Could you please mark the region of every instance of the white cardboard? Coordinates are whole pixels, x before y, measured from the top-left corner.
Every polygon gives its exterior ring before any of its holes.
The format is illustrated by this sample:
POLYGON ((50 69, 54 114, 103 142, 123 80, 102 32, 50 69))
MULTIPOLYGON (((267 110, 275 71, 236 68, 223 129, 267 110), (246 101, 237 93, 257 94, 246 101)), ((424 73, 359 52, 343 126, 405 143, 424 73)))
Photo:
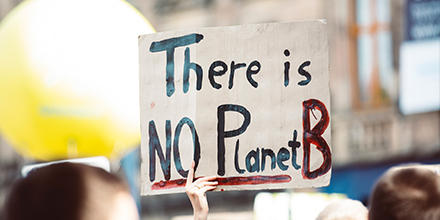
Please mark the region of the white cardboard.
POLYGON ((327 29, 325 20, 264 24, 182 30, 139 36, 140 64, 140 86, 142 177, 141 195, 183 192, 186 175, 177 172, 174 150, 176 129, 181 121, 178 149, 182 171, 188 171, 194 154, 193 134, 189 125, 193 123, 200 145, 200 157, 195 176, 218 175, 219 184, 216 190, 240 190, 321 187, 329 184, 331 173, 331 153, 330 106, 327 29), (170 149, 169 160, 170 175, 168 181, 164 176, 157 151, 153 151, 155 163, 150 162, 150 151, 158 142, 163 153, 164 166, 167 167, 166 149, 167 143, 166 131, 168 120, 170 133, 168 141, 170 149), (189 70, 189 85, 186 94, 183 88, 185 59, 185 50, 189 50, 186 65, 198 64, 202 70, 202 81, 200 90, 196 89, 197 79, 195 68, 189 70), (168 71, 174 75, 169 81, 174 81, 174 93, 167 93, 167 71, 167 53, 173 54, 174 71, 168 71), (328 112, 328 117, 325 121, 322 110, 304 107, 304 101, 317 99, 328 112), (236 136, 220 138, 243 126, 246 110, 250 116, 250 121, 244 132, 236 136), (309 156, 305 156, 304 140, 312 140, 312 135, 317 140, 326 143, 319 147, 311 143, 309 156), (271 156, 266 155, 264 172, 262 168, 262 148, 270 155, 268 148, 274 153, 275 168, 271 170, 271 156), (210 80, 210 67, 216 61, 222 61, 228 70, 221 76, 221 65, 211 69, 214 84, 210 80), (224 173, 219 164, 219 146, 224 139, 224 173), (229 87, 232 61, 235 65, 232 89, 229 87), (310 129, 305 133, 303 117, 310 120, 310 129), (315 127, 320 119, 329 124, 319 129, 315 127), (297 134, 297 147, 291 147, 293 142, 294 130, 297 134), (309 169, 305 169, 306 165, 304 158, 309 158, 310 164, 309 169), (224 116, 224 123, 219 122, 218 112, 224 116), (306 170, 316 175, 311 177, 304 174, 306 170), (225 106, 224 114, 219 110, 219 106, 225 106), (289 75, 289 84, 286 84, 285 75, 289 75), (215 83, 221 85, 219 89, 214 88, 215 83), (312 78, 306 83, 308 73, 312 78), (296 161, 291 160, 296 151, 296 161), (246 157, 250 166, 246 167, 246 157), (237 140, 239 148, 236 155, 237 140), (304 116, 304 112, 308 112, 308 117, 304 116), (259 155, 258 160, 252 154, 259 155), (150 171, 155 169, 155 176, 150 171), (259 85, 251 84, 252 80, 259 85), (157 131, 157 139, 153 132, 157 131))

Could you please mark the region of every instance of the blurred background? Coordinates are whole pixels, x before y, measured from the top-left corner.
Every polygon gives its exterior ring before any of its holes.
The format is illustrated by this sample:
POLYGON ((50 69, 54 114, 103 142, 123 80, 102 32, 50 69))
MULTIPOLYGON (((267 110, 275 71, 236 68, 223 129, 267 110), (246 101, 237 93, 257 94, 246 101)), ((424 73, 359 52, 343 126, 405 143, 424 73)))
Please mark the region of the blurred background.
MULTIPOLYGON (((126 5, 116 7, 129 7, 137 17, 123 22, 133 23, 143 20, 136 28, 141 28, 140 34, 190 28, 223 26, 316 19, 326 19, 328 24, 330 71, 332 147, 333 169, 331 182, 328 187, 315 189, 264 191, 214 192, 208 194, 210 206, 210 219, 264 219, 268 214, 279 213, 278 219, 311 219, 319 213, 322 201, 346 197, 362 201, 366 205, 368 201, 368 196, 376 179, 389 167, 405 163, 440 164, 440 0, 128 0, 126 5), (300 217, 300 212, 313 212, 307 217, 300 217)), ((8 191, 15 180, 21 176, 20 171, 23 166, 58 159, 103 155, 111 159, 112 170, 127 179, 131 186, 143 219, 186 219, 193 213, 188 198, 183 194, 138 197, 138 188, 140 159, 138 147, 141 141, 138 136, 124 133, 119 140, 109 140, 111 146, 93 151, 79 148, 82 140, 63 136, 66 150, 62 151, 52 148, 47 151, 58 151, 57 156, 44 154, 45 148, 41 146, 36 150, 20 142, 11 131, 32 133, 22 119, 11 122, 19 111, 7 111, 9 99, 22 99, 13 95, 27 89, 16 86, 10 91, 7 83, 15 68, 4 68, 14 62, 7 59, 12 53, 4 48, 12 48, 12 40, 7 31, 16 24, 9 16, 18 16, 16 6, 27 1, 13 0, 0 0, 0 82, 0 112, 6 119, 0 117, 0 206, 0 213, 8 191), (1 124, 14 123, 13 127, 1 124)), ((79 117, 97 117, 103 114, 100 109, 88 112, 81 108, 70 110, 56 108, 51 105, 40 107, 39 113, 41 117, 58 116, 73 116, 67 123, 73 123, 80 131, 82 127, 72 120, 79 117)), ((96 0, 96 4, 83 5, 63 19, 79 20, 84 17, 88 7, 97 14, 96 19, 100 19, 99 14, 107 10, 107 1, 96 0)), ((81 26, 75 26, 85 36, 99 35, 98 40, 104 40, 102 33, 117 34, 128 31, 120 29, 98 31, 94 28, 81 30, 81 26)), ((63 31, 63 25, 53 25, 48 21, 42 21, 40 31, 63 31)), ((84 121, 85 125, 92 123, 103 127, 116 126, 121 122, 110 122, 84 121)), ((120 132, 116 129, 102 135, 117 136, 120 132)), ((109 87, 109 91, 121 91, 124 89, 109 87)), ((24 46, 32 40, 23 37, 24 46)), ((42 121, 38 127, 44 128, 46 121, 42 121)), ((94 71, 110 71, 95 67, 94 71)), ((92 142, 96 146, 107 141, 92 142)), ((97 58, 92 55, 85 58, 92 60, 97 58)), ((108 29, 120 23, 113 22, 108 29)), ((99 76, 87 80, 100 80, 99 76)), ((114 62, 108 59, 102 63, 114 62)), ((90 65, 101 64, 96 61, 90 65)), ((29 95, 36 96, 32 90, 29 95)), ((137 45, 136 37, 133 42, 137 45)))

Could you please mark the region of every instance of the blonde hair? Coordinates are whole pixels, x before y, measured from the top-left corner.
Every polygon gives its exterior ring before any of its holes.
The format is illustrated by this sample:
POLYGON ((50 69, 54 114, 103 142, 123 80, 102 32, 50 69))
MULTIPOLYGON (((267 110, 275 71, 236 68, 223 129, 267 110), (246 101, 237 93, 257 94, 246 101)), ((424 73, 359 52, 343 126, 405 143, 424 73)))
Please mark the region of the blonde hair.
POLYGON ((323 209, 315 220, 368 220, 368 211, 366 207, 359 201, 350 199, 342 199, 344 200, 339 200, 332 202, 323 209))

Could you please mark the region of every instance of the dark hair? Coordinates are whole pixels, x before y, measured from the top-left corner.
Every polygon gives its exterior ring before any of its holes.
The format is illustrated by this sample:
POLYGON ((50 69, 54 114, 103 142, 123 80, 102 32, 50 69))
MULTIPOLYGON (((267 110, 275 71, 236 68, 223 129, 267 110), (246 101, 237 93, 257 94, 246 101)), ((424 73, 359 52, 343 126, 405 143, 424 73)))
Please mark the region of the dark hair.
POLYGON ((428 169, 417 167, 411 167, 409 168, 402 168, 392 169, 386 172, 378 181, 375 186, 371 195, 369 207, 369 220, 415 220, 429 220, 440 219, 440 177, 432 171, 428 169))
MULTIPOLYGON (((84 219, 89 209, 100 210, 95 204, 99 204, 105 206, 101 203, 109 202, 111 197, 118 191, 127 190, 125 184, 117 177, 100 168, 93 167, 83 164, 67 163, 54 164, 31 171, 27 177, 21 179, 13 186, 5 205, 5 216, 6 220, 25 220, 32 219, 57 220, 61 219, 66 220, 77 220, 84 219), (97 194, 103 202, 90 202, 97 194), (95 195, 90 196, 91 192, 95 195)), ((95 212, 93 215, 97 216, 95 212)))

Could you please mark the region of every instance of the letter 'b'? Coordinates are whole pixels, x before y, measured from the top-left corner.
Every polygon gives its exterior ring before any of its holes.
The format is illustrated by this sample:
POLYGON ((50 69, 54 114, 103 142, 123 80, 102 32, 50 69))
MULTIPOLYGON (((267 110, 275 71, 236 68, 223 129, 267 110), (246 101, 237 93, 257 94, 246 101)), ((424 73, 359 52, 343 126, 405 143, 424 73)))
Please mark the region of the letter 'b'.
POLYGON ((324 132, 328 126, 329 122, 329 117, 328 112, 325 106, 321 101, 314 99, 310 99, 303 102, 303 142, 304 154, 302 174, 304 179, 314 179, 325 174, 330 170, 331 166, 331 153, 330 148, 327 143, 325 139, 321 136, 324 132), (312 144, 316 145, 317 149, 322 153, 323 157, 323 163, 319 168, 314 171, 310 171, 310 145, 312 144), (321 112, 321 118, 314 128, 310 130, 310 112, 315 109, 321 112))

